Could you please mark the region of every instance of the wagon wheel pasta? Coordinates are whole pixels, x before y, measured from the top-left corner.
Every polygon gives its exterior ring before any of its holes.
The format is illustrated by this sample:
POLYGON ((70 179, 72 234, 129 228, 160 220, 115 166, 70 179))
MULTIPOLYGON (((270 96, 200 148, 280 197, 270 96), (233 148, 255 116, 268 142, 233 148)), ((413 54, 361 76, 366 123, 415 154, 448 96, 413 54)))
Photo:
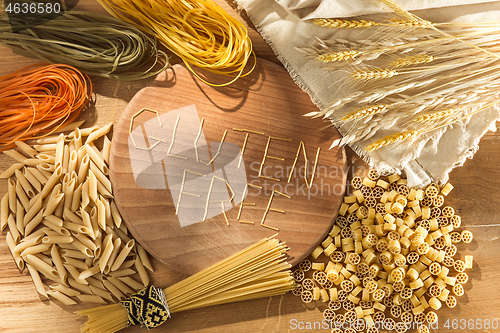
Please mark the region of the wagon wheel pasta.
MULTIPOLYGON (((374 322, 387 329, 402 333, 407 330, 405 323, 416 322, 421 324, 435 322, 439 318, 436 312, 445 305, 451 308, 456 306, 459 297, 465 293, 464 285, 468 280, 468 276, 464 271, 473 267, 473 257, 469 255, 458 259, 456 243, 471 242, 474 238, 469 230, 459 230, 462 221, 451 206, 445 206, 445 198, 454 187, 447 183, 441 190, 437 184, 432 184, 422 190, 407 188, 406 179, 394 174, 386 178, 371 170, 366 178, 355 177, 350 183, 354 189, 353 195, 345 197, 336 221, 326 239, 313 251, 312 260, 305 260, 311 268, 310 272, 302 271, 302 286, 319 290, 329 289, 330 296, 329 311, 324 312, 324 318, 331 321, 335 332, 335 324, 360 319, 358 330, 363 324, 369 333, 375 331, 374 322), (324 271, 331 286, 327 286, 323 280, 312 280, 308 275, 321 276, 324 271)), ((302 298, 308 302, 325 300, 312 297, 307 293, 302 298)), ((419 332, 426 332, 427 326, 419 326, 419 332)))

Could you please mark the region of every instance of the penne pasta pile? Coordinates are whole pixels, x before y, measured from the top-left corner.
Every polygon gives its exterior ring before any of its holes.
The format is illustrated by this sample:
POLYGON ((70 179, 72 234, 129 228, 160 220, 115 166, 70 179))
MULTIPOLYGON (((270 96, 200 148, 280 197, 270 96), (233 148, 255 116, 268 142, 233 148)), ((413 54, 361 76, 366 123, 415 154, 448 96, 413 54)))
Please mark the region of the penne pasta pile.
POLYGON ((108 167, 111 141, 105 136, 111 128, 111 125, 81 129, 77 127, 68 134, 38 139, 33 147, 23 142, 15 142, 19 150, 8 150, 3 153, 18 161, 0 175, 8 180, 8 191, 1 200, 0 230, 8 229, 6 240, 17 266, 21 271, 26 268, 31 276, 37 291, 45 297, 50 296, 67 305, 76 304, 76 298, 83 302, 103 303, 120 301, 149 284, 149 278, 146 269, 153 271, 146 251, 130 237, 113 200, 113 193, 108 175, 108 167), (96 147, 96 140, 102 141, 102 150, 96 147))

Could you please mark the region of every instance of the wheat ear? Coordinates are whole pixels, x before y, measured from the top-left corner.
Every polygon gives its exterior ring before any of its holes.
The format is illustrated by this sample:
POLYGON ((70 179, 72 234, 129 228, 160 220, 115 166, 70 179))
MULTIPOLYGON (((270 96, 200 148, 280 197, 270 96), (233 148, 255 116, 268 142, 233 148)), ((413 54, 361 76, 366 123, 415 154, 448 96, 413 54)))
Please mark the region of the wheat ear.
POLYGON ((398 72, 394 70, 386 69, 375 68, 375 69, 364 70, 360 70, 354 71, 351 75, 354 79, 359 80, 372 80, 376 79, 389 78, 399 74, 398 72))
POLYGON ((379 23, 373 21, 361 20, 353 20, 331 19, 315 19, 314 24, 324 27, 333 28, 365 28, 373 26, 379 25, 379 23))
POLYGON ((389 106, 393 105, 391 104, 385 104, 381 105, 377 105, 371 106, 366 107, 354 112, 352 112, 342 117, 341 120, 345 122, 350 120, 362 118, 376 114, 385 112, 389 106))
POLYGON ((405 132, 397 133, 386 136, 372 143, 365 148, 366 151, 373 151, 378 149, 382 147, 393 143, 399 141, 403 141, 414 137, 419 135, 420 133, 419 131, 415 130, 411 130, 405 132))
POLYGON ((348 60, 349 59, 353 59, 361 54, 362 54, 362 52, 354 50, 350 50, 352 51, 340 51, 327 53, 318 55, 316 58, 318 60, 325 63, 340 61, 348 60))
POLYGON ((428 55, 412 55, 414 56, 409 56, 393 61, 390 65, 390 66, 400 68, 400 67, 413 66, 426 63, 429 63, 436 59, 435 57, 428 55))
POLYGON ((413 119, 414 122, 426 122, 435 120, 443 118, 448 116, 461 109, 463 108, 451 108, 449 109, 444 110, 437 112, 431 113, 427 113, 419 116, 413 119))

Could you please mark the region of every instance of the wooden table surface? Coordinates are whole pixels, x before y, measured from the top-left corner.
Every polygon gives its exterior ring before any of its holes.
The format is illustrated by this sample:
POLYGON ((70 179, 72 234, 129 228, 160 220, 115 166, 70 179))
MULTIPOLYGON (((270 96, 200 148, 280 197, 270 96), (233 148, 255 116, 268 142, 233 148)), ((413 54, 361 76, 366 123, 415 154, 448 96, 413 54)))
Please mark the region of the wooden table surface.
MULTIPOLYGON (((496 319, 500 322, 500 240, 500 176, 500 156, 498 152, 500 145, 500 133, 488 132, 481 141, 480 149, 472 160, 467 161, 464 166, 453 170, 449 178, 455 188, 446 200, 462 217, 463 225, 469 226, 476 236, 470 245, 461 244, 458 248, 461 255, 474 254, 474 267, 470 272, 470 279, 466 286, 466 294, 459 299, 459 305, 454 309, 442 308, 440 312, 439 332, 500 332, 500 328, 494 329, 478 328, 478 323, 496 319), (454 329, 444 327, 448 318, 450 325, 454 319, 459 322, 464 319, 471 323, 473 319, 475 329, 454 329)), ((323 318, 321 310, 326 306, 320 303, 303 304, 300 299, 290 294, 280 297, 274 297, 177 313, 169 322, 154 330, 158 332, 330 332, 325 329, 307 329, 307 327, 318 327, 323 318)), ((78 332, 85 319, 72 312, 90 305, 64 306, 57 302, 41 301, 27 273, 19 273, 9 252, 5 239, 5 230, 0 238, 0 332, 78 332)), ((144 82, 123 82, 102 80, 95 83, 96 101, 95 109, 82 115, 88 125, 100 125, 117 121, 129 100, 142 86, 144 82)), ((246 16, 235 11, 236 6, 223 0, 215 0, 225 9, 247 25, 258 57, 279 63, 273 52, 255 30, 246 16)), ((0 76, 39 61, 13 55, 9 49, 0 46, 0 76)), ((153 260, 155 273, 151 275, 151 283, 165 287, 181 280, 184 276, 153 260)), ((363 176, 367 173, 367 165, 347 148, 348 166, 347 180, 356 175, 363 176)), ((103 12, 95 0, 81 0, 77 8, 103 12)), ((0 170, 5 170, 13 161, 3 153, 0 157, 0 170)), ((7 189, 7 180, 0 180, 0 195, 3 196, 7 189)), ((145 332, 139 327, 131 327, 122 332, 145 332)))

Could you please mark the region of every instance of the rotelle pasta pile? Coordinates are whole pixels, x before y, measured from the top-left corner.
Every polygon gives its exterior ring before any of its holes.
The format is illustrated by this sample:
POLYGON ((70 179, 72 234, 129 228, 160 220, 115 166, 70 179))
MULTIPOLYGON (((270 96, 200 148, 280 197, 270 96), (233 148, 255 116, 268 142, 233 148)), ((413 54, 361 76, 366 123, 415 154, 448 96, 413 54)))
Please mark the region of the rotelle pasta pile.
POLYGON ((353 195, 345 197, 335 224, 327 237, 310 255, 315 262, 305 259, 294 272, 296 283, 293 293, 307 303, 317 300, 330 303, 323 313, 324 318, 332 323, 332 333, 341 332, 340 328, 349 333, 360 331, 375 333, 380 329, 391 330, 402 333, 411 328, 418 328, 419 333, 429 332, 427 325, 438 321, 436 311, 444 305, 450 308, 456 307, 457 298, 464 294, 464 285, 469 279, 464 270, 472 268, 473 257, 468 255, 463 258, 457 256, 457 242, 471 243, 473 236, 469 230, 459 231, 461 220, 452 207, 444 205, 444 198, 454 187, 448 183, 441 190, 437 184, 431 184, 424 190, 408 189, 406 180, 397 175, 388 176, 388 181, 381 179, 376 171, 370 170, 368 178, 352 178, 353 195), (329 260, 321 260, 325 255, 329 260))
POLYGON ((110 147, 110 142, 106 135, 111 128, 111 124, 101 128, 96 127, 83 129, 76 128, 70 134, 41 138, 33 148, 24 142, 16 142, 19 150, 8 150, 3 153, 18 161, 1 174, 0 178, 8 178, 8 191, 1 200, 1 210, 0 229, 8 228, 6 240, 15 261, 20 270, 27 269, 39 294, 55 298, 67 305, 76 304, 76 299, 85 302, 104 304, 121 300, 150 284, 146 269, 152 270, 147 254, 143 248, 127 235, 128 231, 121 218, 113 199, 111 184, 107 176, 110 147), (95 146, 96 140, 103 140, 101 151, 95 146))

